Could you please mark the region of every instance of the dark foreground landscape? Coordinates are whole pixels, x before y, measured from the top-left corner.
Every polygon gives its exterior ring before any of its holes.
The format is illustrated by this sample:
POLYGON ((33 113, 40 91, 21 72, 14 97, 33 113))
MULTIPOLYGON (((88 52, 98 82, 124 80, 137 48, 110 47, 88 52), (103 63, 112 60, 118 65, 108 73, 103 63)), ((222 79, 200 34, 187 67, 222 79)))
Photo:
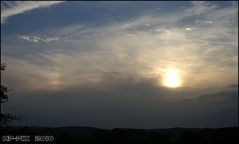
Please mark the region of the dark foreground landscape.
POLYGON ((21 140, 14 140, 6 141, 6 137, 4 143, 16 143, 16 141, 19 143, 33 143, 37 138, 38 142, 35 143, 64 143, 71 144, 75 143, 84 144, 138 144, 238 144, 239 140, 238 133, 238 127, 232 127, 212 129, 206 128, 181 128, 159 129, 132 129, 124 128, 106 129, 102 129, 91 127, 62 127, 58 128, 36 127, 6 127, 2 129, 2 142, 4 136, 12 136, 16 139, 16 136, 29 136, 30 142, 20 142, 21 140), (53 136, 54 140, 47 141, 50 137, 47 136, 53 136))

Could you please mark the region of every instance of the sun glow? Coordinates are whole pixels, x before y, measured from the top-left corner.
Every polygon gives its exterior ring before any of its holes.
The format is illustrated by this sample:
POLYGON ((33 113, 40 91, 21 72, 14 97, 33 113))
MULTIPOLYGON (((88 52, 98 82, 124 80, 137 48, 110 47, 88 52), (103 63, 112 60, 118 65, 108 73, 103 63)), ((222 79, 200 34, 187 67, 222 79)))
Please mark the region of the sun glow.
POLYGON ((165 75, 163 81, 163 85, 167 87, 174 88, 180 87, 182 82, 181 83, 180 73, 178 69, 173 68, 169 68, 165 71, 165 75))

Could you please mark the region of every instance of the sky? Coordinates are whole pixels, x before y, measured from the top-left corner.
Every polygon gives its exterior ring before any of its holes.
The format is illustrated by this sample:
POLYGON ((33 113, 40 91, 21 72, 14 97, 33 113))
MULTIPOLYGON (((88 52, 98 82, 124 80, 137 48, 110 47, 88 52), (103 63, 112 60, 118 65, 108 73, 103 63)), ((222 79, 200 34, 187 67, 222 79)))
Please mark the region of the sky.
POLYGON ((7 64, 6 70, 1 73, 1 82, 10 89, 8 102, 2 105, 2 111, 22 116, 26 120, 13 122, 17 125, 44 126, 56 127, 61 126, 88 126, 104 128, 126 127, 131 128, 160 128, 183 127, 217 127, 238 126, 238 3, 234 1, 202 1, 169 1, 140 1, 136 2, 122 1, 66 2, 48 1, 1 1, 1 60, 7 64))

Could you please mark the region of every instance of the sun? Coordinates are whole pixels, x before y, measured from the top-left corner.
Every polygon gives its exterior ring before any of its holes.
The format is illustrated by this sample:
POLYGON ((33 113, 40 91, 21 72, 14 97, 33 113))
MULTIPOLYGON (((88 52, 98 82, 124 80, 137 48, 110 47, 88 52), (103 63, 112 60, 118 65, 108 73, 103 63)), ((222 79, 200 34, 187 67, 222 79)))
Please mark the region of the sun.
POLYGON ((163 81, 163 85, 167 87, 174 88, 180 87, 182 82, 181 83, 180 73, 178 69, 174 68, 170 68, 166 69, 163 81))

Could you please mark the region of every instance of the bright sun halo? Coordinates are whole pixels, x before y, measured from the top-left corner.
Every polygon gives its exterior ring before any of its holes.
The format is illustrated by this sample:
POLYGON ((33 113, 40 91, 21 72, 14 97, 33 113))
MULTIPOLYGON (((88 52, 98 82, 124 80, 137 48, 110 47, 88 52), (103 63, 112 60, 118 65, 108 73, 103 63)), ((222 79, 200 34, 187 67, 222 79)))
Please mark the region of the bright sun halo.
POLYGON ((176 88, 180 86, 181 86, 181 82, 179 70, 174 68, 168 68, 165 72, 165 74, 163 84, 164 86, 172 88, 176 88))

